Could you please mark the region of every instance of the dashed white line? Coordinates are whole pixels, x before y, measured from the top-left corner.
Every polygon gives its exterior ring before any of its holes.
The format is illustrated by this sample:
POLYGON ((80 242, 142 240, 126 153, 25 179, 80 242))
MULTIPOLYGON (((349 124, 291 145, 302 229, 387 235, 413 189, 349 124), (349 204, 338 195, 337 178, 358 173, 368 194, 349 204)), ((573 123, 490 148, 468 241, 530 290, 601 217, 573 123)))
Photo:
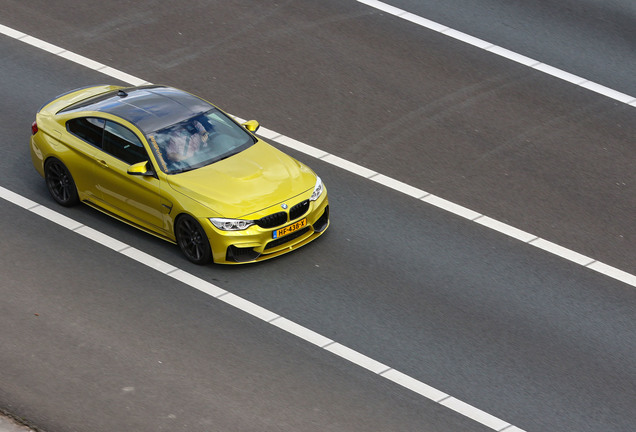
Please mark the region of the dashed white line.
MULTIPOLYGON (((212 284, 82 224, 0 186, 0 197, 126 256, 277 327, 358 365, 493 429, 498 431, 523 432, 521 429, 476 408, 336 342, 212 284)), ((296 150, 329 163, 467 219, 478 223, 628 284, 636 287, 636 276, 630 274, 545 240, 424 191, 271 130, 262 127, 258 130, 260 135, 296 150)), ((368 0, 357 0, 363 3, 443 34, 581 86, 636 107, 636 98, 597 84, 479 39, 378 1, 368 0)), ((143 85, 149 82, 0 24, 0 33, 51 53, 55 55, 133 85, 143 85)))

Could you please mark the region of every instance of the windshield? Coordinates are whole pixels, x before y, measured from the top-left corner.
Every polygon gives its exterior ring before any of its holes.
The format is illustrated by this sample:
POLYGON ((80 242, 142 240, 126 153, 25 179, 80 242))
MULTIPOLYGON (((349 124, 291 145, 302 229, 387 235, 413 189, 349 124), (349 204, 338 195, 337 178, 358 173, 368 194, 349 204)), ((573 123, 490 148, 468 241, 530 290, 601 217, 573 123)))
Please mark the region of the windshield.
POLYGON ((181 122, 148 134, 148 141, 162 171, 168 174, 172 174, 187 171, 208 165, 231 156, 244 150, 255 143, 255 139, 244 129, 220 111, 215 108, 205 113, 200 114, 181 122))

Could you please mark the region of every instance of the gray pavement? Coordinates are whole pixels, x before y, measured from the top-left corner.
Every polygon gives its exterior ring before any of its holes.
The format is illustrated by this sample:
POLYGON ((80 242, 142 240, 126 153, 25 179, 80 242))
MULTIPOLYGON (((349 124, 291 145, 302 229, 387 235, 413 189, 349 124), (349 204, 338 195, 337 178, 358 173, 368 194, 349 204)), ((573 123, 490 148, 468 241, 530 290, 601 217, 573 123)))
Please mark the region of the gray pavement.
MULTIPOLYGON (((633 108, 619 106, 596 95, 408 25, 357 5, 330 0, 247 7, 245 1, 224 2, 224 7, 190 8, 175 22, 172 6, 122 2, 108 3, 117 13, 96 16, 92 7, 73 5, 74 19, 57 3, 41 3, 39 14, 26 2, 0 0, 16 28, 153 82, 173 84, 210 98, 232 113, 260 120, 265 126, 628 271, 634 269, 633 108)), ((633 338, 636 296, 632 289, 464 222, 316 160, 294 154, 315 168, 327 182, 333 209, 333 226, 321 241, 267 264, 240 268, 196 267, 183 260, 177 249, 86 208, 54 210, 172 264, 527 430, 633 431, 636 394, 633 338)), ((224 307, 192 290, 8 204, 0 214, 3 241, 0 250, 0 327, 10 349, 0 350, 0 406, 21 406, 28 420, 51 431, 170 430, 282 430, 297 431, 445 430, 474 432, 485 428, 382 382, 367 373, 224 307)), ((6 85, 3 95, 2 186, 50 206, 44 183, 31 168, 26 144, 34 111, 48 98, 76 86, 111 80, 9 39, 0 45, 0 70, 6 85)))
POLYGON ((17 422, 13 419, 7 416, 0 413, 0 432, 30 432, 34 430, 17 422))

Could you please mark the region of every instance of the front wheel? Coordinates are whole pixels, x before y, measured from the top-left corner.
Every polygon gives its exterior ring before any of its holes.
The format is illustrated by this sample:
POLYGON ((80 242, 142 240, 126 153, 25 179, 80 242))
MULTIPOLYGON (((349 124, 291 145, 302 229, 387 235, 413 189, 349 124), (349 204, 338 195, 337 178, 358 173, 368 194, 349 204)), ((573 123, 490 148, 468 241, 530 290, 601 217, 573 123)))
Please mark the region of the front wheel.
POLYGON ((208 238, 200 224, 192 217, 188 215, 182 215, 177 219, 175 227, 175 233, 178 245, 187 259, 196 264, 201 265, 209 263, 212 258, 211 250, 208 238))
POLYGON ((76 186, 70 173, 64 164, 60 160, 52 158, 47 161, 44 168, 46 184, 49 192, 56 202, 64 206, 69 207, 78 203, 79 199, 76 186))

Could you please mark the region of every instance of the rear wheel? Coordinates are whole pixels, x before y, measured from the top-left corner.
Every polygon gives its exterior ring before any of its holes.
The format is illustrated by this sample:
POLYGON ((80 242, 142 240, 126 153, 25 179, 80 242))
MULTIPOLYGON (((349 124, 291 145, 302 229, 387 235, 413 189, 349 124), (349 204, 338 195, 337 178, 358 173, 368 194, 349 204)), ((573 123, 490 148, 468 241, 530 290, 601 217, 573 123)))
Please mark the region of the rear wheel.
POLYGON ((57 159, 53 158, 46 161, 44 169, 45 173, 45 179, 49 192, 55 201, 60 204, 67 207, 73 206, 79 202, 79 199, 76 186, 70 173, 64 164, 57 159))
POLYGON ((192 217, 188 215, 181 215, 176 222, 175 231, 177 242, 181 250, 188 260, 196 264, 201 265, 211 262, 212 256, 209 241, 205 232, 199 223, 192 217))

